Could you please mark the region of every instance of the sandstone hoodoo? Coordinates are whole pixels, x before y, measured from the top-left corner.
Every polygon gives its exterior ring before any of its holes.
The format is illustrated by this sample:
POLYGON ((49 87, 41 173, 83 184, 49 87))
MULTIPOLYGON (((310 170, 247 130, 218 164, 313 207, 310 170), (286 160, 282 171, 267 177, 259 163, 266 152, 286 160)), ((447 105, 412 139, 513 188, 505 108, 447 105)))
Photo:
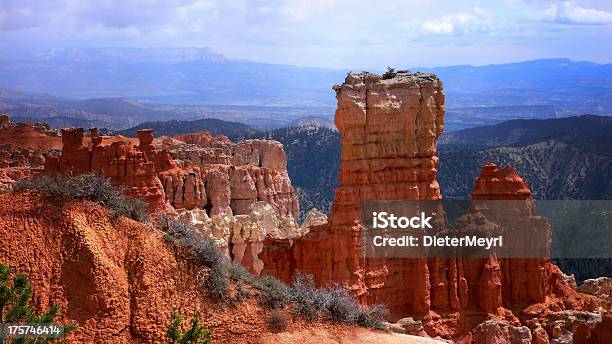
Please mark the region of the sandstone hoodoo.
POLYGON ((263 264, 258 257, 266 235, 276 238, 295 238, 307 231, 309 226, 321 222, 316 212, 303 230, 295 223, 299 213, 299 203, 294 193, 286 168, 286 158, 282 146, 279 142, 267 140, 249 140, 233 143, 225 136, 213 136, 208 132, 155 139, 151 129, 138 130, 138 144, 134 145, 134 139, 118 138, 106 141, 92 129, 88 138, 91 143, 86 145, 84 130, 80 128, 62 129, 62 150, 58 157, 49 157, 44 163, 44 173, 49 174, 73 175, 92 172, 109 178, 113 184, 124 187, 130 197, 146 200, 150 212, 165 211, 183 216, 188 222, 199 226, 203 235, 214 239, 219 249, 254 273, 260 274, 263 264))
MULTIPOLYGON (((434 74, 418 73, 414 74, 402 73, 391 79, 384 79, 377 74, 365 73, 349 74, 343 84, 334 87, 338 102, 335 123, 342 136, 342 160, 340 164, 340 185, 336 192, 329 225, 312 228, 309 234, 295 242, 284 260, 295 263, 293 268, 313 275, 318 284, 324 285, 329 282, 338 282, 353 290, 366 303, 385 303, 396 316, 412 313, 426 314, 431 304, 431 284, 428 263, 425 259, 416 260, 396 259, 386 260, 361 258, 360 228, 356 222, 360 216, 360 202, 367 200, 440 200, 440 190, 436 178, 438 161, 435 144, 444 127, 444 96, 442 83, 434 74)), ((274 271, 286 280, 290 278, 291 270, 274 271)), ((278 260, 278 249, 271 259, 278 260)), ((437 263, 436 267, 440 270, 447 268, 437 263)))
POLYGON ((149 160, 143 151, 134 146, 128 141, 116 141, 109 145, 102 145, 102 137, 91 137, 92 144, 87 146, 83 144, 84 132, 82 128, 62 129, 62 141, 63 145, 60 157, 47 159, 45 166, 45 173, 69 175, 82 174, 91 172, 107 176, 114 184, 124 186, 131 197, 144 199, 148 203, 150 211, 164 209, 165 199, 161 183, 157 177, 154 160, 149 160))
POLYGON ((211 214, 227 213, 236 215, 249 214, 255 202, 262 201, 271 204, 278 213, 283 216, 290 215, 297 219, 299 212, 299 203, 294 193, 287 171, 287 163, 282 144, 276 141, 268 140, 244 140, 234 144, 224 135, 212 136, 209 132, 205 131, 197 134, 179 135, 172 138, 164 137, 157 140, 157 146, 159 150, 167 149, 174 160, 182 167, 190 167, 198 170, 205 184, 209 199, 205 205, 210 208, 211 214))
MULTIPOLYGON (((311 228, 309 233, 291 243, 280 240, 267 242, 261 255, 264 266, 263 271, 289 281, 294 270, 313 275, 318 284, 339 283, 350 289, 366 304, 384 303, 390 310, 392 317, 414 316, 422 321, 424 330, 430 335, 482 343, 490 328, 503 329, 501 338, 519 339, 535 330, 541 337, 547 313, 554 310, 583 308, 587 303, 600 303, 574 290, 565 275, 548 259, 498 259, 494 255, 487 259, 433 258, 411 259, 375 259, 362 257, 359 219, 361 202, 368 200, 440 200, 440 188, 436 179, 438 160, 436 156, 436 141, 444 129, 444 95, 442 83, 435 75, 400 73, 390 79, 366 72, 347 75, 344 84, 334 87, 338 102, 335 123, 342 136, 342 160, 340 164, 340 186, 336 192, 329 223, 311 228), (482 325, 472 333, 472 329, 488 318, 504 320, 496 325, 482 325), (520 326, 521 319, 543 324, 533 328, 507 326, 520 326)), ((535 223, 545 240, 550 237, 550 226, 535 214, 530 189, 512 167, 501 168, 486 163, 472 193, 474 200, 519 200, 523 220, 535 223)))
POLYGON ((279 215, 297 217, 299 213, 299 204, 286 170, 286 158, 281 144, 275 141, 261 140, 249 140, 233 143, 224 136, 213 137, 209 132, 174 137, 155 139, 151 129, 138 130, 138 145, 134 145, 132 139, 117 139, 104 141, 103 137, 97 136, 97 130, 92 130, 89 138, 90 144, 85 144, 83 128, 62 129, 62 151, 58 158, 52 157, 45 162, 45 172, 49 174, 58 173, 69 175, 92 172, 107 176, 117 185, 125 186, 132 197, 146 199, 152 212, 170 207, 177 209, 205 209, 211 217, 218 214, 236 215, 249 214, 256 202, 261 201, 271 204, 279 215))

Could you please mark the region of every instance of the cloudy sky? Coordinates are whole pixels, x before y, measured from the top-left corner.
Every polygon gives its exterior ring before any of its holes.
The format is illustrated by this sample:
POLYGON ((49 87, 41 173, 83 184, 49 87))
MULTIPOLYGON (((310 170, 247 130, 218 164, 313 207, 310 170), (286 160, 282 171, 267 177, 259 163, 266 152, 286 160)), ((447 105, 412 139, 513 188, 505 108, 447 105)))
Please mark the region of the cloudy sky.
POLYGON ((0 0, 0 51, 20 52, 55 47, 179 47, 184 46, 209 47, 229 57, 275 63, 341 68, 383 68, 388 65, 402 67, 500 63, 550 57, 560 57, 606 63, 612 62, 612 0, 591 1, 500 0, 494 1, 390 0, 259 0, 151 0, 147 1, 115 0, 86 1, 82 0, 0 0))

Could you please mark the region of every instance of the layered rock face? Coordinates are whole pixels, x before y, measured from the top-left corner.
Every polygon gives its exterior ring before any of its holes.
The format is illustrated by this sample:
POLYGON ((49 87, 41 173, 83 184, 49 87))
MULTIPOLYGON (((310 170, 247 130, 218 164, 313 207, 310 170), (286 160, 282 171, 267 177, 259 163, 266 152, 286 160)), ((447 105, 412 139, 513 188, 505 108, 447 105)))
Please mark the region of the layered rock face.
POLYGON ((258 257, 266 236, 292 238, 302 235, 310 226, 327 222, 323 214, 312 213, 305 229, 298 226, 295 220, 300 209, 286 170, 286 161, 282 145, 276 141, 252 140, 233 143, 223 136, 214 137, 205 132, 155 140, 151 129, 138 130, 138 146, 128 139, 103 142, 103 137, 97 136, 97 130, 92 129, 88 138, 91 144, 84 144, 85 132, 80 129, 62 129, 63 148, 59 157, 50 157, 45 162, 44 172, 49 174, 60 173, 66 175, 80 174, 92 172, 109 177, 113 184, 126 187, 129 196, 147 201, 151 212, 162 210, 173 212, 175 208, 180 215, 200 228, 202 235, 213 238, 220 248, 235 260, 257 274, 262 270, 262 264, 258 257))
POLYGON ((82 174, 91 172, 107 176, 114 184, 124 186, 131 197, 144 199, 148 203, 150 212, 164 208, 165 198, 162 186, 156 174, 155 161, 149 160, 144 152, 127 141, 118 141, 108 145, 102 145, 102 138, 95 136, 91 137, 92 146, 83 145, 84 132, 82 128, 62 129, 62 139, 63 145, 62 152, 59 158, 49 158, 45 163, 45 172, 50 174, 59 173, 66 175, 82 174))
POLYGON ((212 330, 214 343, 256 343, 267 344, 290 343, 306 343, 335 344, 340 342, 357 344, 376 343, 412 344, 419 343, 440 343, 433 340, 391 334, 376 330, 324 323, 295 321, 282 333, 272 333, 266 324, 270 311, 259 306, 255 296, 257 291, 248 289, 249 295, 246 299, 224 307, 208 298, 202 285, 201 274, 204 270, 189 253, 165 240, 160 232, 125 218, 113 220, 108 211, 97 204, 89 202, 71 202, 62 206, 31 194, 0 195, 0 256, 3 264, 10 266, 15 272, 25 274, 32 285, 32 307, 39 311, 56 305, 61 309, 56 321, 63 324, 78 322, 78 328, 66 337, 66 342, 118 344, 153 343, 165 337, 172 311, 176 309, 188 319, 198 316, 203 327, 212 330))
MULTIPOLYGON (((197 134, 178 135, 173 138, 160 138, 157 143, 158 149, 167 149, 172 157, 181 166, 188 166, 198 171, 206 189, 207 201, 204 206, 209 209, 212 216, 219 214, 240 215, 245 215, 250 213, 255 203, 261 201, 268 203, 275 209, 280 216, 290 215, 297 219, 299 212, 299 202, 293 192, 293 188, 287 172, 285 155, 282 144, 276 141, 264 140, 245 140, 234 144, 224 136, 212 136, 208 131, 197 134)), ((171 188, 166 181, 162 180, 167 190, 171 188)))
POLYGON ((59 151, 55 148, 60 139, 56 131, 50 129, 48 125, 40 123, 13 123, 8 115, 0 115, 0 159, 0 193, 8 192, 12 190, 13 184, 20 180, 32 178, 41 171, 45 162, 47 156, 57 156, 59 151))
MULTIPOLYGON (((355 223, 360 217, 360 202, 367 200, 393 200, 410 199, 433 200, 440 199, 440 192, 436 177, 437 160, 435 142, 443 130, 444 98, 441 81, 431 74, 401 74, 395 78, 386 80, 374 73, 349 74, 344 83, 334 87, 338 102, 335 123, 342 136, 342 159, 340 167, 340 186, 337 190, 329 226, 313 227, 305 237, 296 241, 285 257, 281 257, 283 250, 264 250, 263 256, 270 255, 269 261, 295 262, 294 268, 312 275, 318 284, 323 285, 329 282, 338 282, 353 290, 364 303, 384 303, 395 313, 405 315, 409 312, 428 312, 430 303, 430 287, 428 267, 426 259, 418 260, 396 259, 362 259, 360 244, 360 227, 355 223)), ((291 269, 273 272, 286 280, 290 279, 291 269)))
POLYGON ((384 80, 378 75, 366 73, 348 75, 344 83, 334 88, 338 102, 335 118, 335 124, 342 137, 342 160, 340 164, 340 186, 337 191, 332 213, 332 225, 350 226, 355 219, 359 218, 359 205, 362 200, 440 199, 440 192, 436 177, 437 162, 435 142, 444 129, 444 95, 441 82, 432 74, 401 74, 396 78, 384 80))
MULTIPOLYGON (((263 271, 289 281, 294 270, 313 275, 315 282, 320 285, 337 282, 351 289, 362 302, 369 304, 383 303, 391 310, 392 319, 412 315, 423 321, 423 328, 430 335, 456 338, 468 333, 489 315, 506 320, 508 325, 483 325, 474 333, 474 343, 482 342, 487 333, 494 333, 501 341, 511 338, 524 343, 532 338, 531 330, 520 326, 520 321, 512 311, 520 312, 521 319, 537 318, 544 323, 546 313, 555 310, 584 307, 587 298, 573 290, 560 270, 547 259, 499 259, 494 256, 478 259, 444 258, 379 259, 363 258, 361 251, 360 203, 367 200, 440 200, 440 192, 436 177, 438 162, 435 143, 443 129, 444 97, 441 81, 431 74, 402 74, 387 80, 369 73, 349 74, 343 84, 335 87, 338 101, 335 123, 342 136, 343 148, 340 169, 340 186, 337 190, 329 225, 312 226, 308 234, 291 242, 278 240, 266 243, 260 256, 264 264, 263 271)), ((537 216, 529 188, 515 170, 487 164, 476 182, 472 195, 475 200, 515 200, 518 207, 494 215, 476 207, 464 215, 458 222, 467 229, 487 230, 487 216, 494 222, 531 229, 541 234, 545 246, 550 244, 550 227, 543 218, 537 216)), ((542 336, 544 324, 535 330, 542 336)))
POLYGON ((253 206, 249 214, 236 215, 232 216, 224 213, 214 215, 209 217, 204 209, 183 210, 178 213, 180 217, 197 228, 203 236, 213 239, 217 247, 229 256, 235 262, 241 264, 255 275, 259 275, 264 267, 264 263, 259 257, 264 245, 265 238, 284 239, 291 240, 300 236, 307 232, 310 226, 327 222, 326 216, 315 210, 311 211, 303 225, 299 227, 291 215, 285 216, 279 216, 277 212, 269 203, 258 201, 253 206))

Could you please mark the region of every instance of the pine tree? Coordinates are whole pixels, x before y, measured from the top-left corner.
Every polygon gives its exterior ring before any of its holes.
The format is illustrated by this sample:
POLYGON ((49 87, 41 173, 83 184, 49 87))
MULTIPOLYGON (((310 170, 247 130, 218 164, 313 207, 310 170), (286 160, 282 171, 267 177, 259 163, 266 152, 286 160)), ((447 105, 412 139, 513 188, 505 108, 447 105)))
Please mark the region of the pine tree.
POLYGON ((190 326, 185 330, 183 327, 183 317, 175 310, 173 310, 170 321, 166 331, 166 337, 165 341, 157 341, 156 344, 212 344, 212 333, 206 329, 200 324, 198 315, 190 321, 190 326))
MULTIPOLYGON (((51 308, 39 315, 29 306, 30 300, 32 296, 32 288, 25 274, 18 274, 11 279, 12 273, 11 269, 7 266, 0 263, 0 324, 14 323, 25 324, 45 324, 53 322, 58 315, 60 310, 58 306, 54 305, 51 308)), ((2 338, 0 343, 26 344, 35 343, 48 343, 53 342, 57 339, 31 338, 18 338, 10 340, 2 338)), ((69 333, 77 327, 76 323, 64 327, 64 335, 69 333)))

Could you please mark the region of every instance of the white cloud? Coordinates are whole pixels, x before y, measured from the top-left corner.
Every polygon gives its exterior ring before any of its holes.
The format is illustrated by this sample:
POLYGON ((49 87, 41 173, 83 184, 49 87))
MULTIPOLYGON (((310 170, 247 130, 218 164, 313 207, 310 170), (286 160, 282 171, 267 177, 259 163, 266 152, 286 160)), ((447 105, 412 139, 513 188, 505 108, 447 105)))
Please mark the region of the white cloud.
POLYGON ((570 1, 559 4, 552 4, 540 13, 540 19, 549 22, 561 24, 582 25, 601 25, 612 24, 612 13, 602 10, 586 8, 576 5, 570 1))
POLYGON ((492 14, 488 11, 479 7, 473 7, 471 10, 463 11, 435 18, 422 21, 417 21, 405 22, 401 24, 403 26, 416 28, 417 34, 422 36, 439 35, 458 35, 469 32, 484 32, 490 25, 490 21, 486 18, 492 14))
POLYGON ((422 32, 430 34, 451 34, 455 33, 463 28, 467 24, 477 19, 476 15, 469 13, 462 12, 453 15, 445 16, 436 19, 423 22, 422 27, 422 32))

